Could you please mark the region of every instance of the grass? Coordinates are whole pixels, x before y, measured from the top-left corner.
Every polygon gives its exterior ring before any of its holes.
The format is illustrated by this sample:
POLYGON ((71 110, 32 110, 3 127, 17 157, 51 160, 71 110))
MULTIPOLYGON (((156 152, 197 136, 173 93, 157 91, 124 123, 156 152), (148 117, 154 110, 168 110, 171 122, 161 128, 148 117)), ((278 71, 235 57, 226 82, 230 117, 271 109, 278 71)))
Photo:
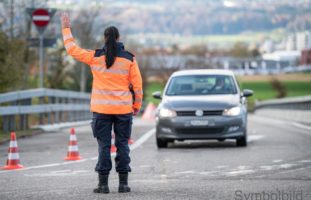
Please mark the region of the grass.
MULTIPOLYGON (((254 91, 254 96, 253 96, 248 99, 248 103, 250 110, 252 110, 256 100, 262 101, 263 100, 273 99, 277 97, 277 91, 273 89, 269 81, 255 81, 257 82, 249 81, 243 81, 241 82, 240 82, 242 90, 243 89, 250 89, 254 91)), ((287 96, 285 97, 291 97, 300 96, 311 95, 311 82, 309 81, 303 81, 295 80, 297 81, 290 80, 292 81, 280 81, 282 85, 286 88, 287 96)))
POLYGON ((242 89, 250 89, 254 91, 255 92, 253 98, 259 100, 263 100, 275 98, 277 94, 278 93, 274 90, 269 82, 240 82, 241 88, 242 89))
POLYGON ((149 103, 150 102, 151 102, 157 105, 161 102, 159 101, 161 100, 155 99, 152 97, 152 93, 156 91, 160 91, 163 92, 164 86, 165 85, 158 82, 151 82, 149 83, 148 83, 146 88, 145 91, 145 102, 149 103))
MULTIPOLYGON (((262 101, 263 100, 273 99, 277 97, 278 92, 273 88, 270 82, 270 78, 265 77, 261 78, 256 78, 242 77, 238 78, 242 89, 250 89, 254 91, 254 95, 248 99, 249 108, 252 109, 256 100, 262 101)), ((296 74, 293 79, 292 75, 290 80, 285 79, 288 77, 280 76, 281 77, 276 76, 276 78, 280 80, 281 84, 286 88, 287 96, 285 97, 289 97, 302 96, 311 95, 311 79, 305 76, 309 74, 296 74)), ((146 97, 146 102, 152 102, 157 104, 161 101, 153 99, 151 94, 156 91, 163 91, 164 85, 160 83, 156 82, 150 82, 147 86, 145 93, 146 97)))
POLYGON ((285 86, 285 87, 287 90, 287 96, 290 97, 298 96, 311 95, 311 82, 303 81, 299 81, 295 82, 291 81, 285 81, 281 83, 285 86))

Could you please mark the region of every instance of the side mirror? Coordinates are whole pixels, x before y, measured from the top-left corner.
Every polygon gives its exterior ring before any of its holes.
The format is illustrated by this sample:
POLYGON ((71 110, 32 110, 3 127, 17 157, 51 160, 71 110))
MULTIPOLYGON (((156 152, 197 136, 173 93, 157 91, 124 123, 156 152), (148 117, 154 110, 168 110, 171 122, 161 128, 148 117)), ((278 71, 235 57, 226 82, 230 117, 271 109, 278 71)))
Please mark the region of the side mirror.
POLYGON ((161 92, 159 91, 155 91, 157 92, 152 93, 153 98, 158 99, 162 99, 161 92))
POLYGON ((244 89, 242 92, 242 96, 244 97, 248 97, 252 96, 254 92, 253 91, 248 89, 244 89))

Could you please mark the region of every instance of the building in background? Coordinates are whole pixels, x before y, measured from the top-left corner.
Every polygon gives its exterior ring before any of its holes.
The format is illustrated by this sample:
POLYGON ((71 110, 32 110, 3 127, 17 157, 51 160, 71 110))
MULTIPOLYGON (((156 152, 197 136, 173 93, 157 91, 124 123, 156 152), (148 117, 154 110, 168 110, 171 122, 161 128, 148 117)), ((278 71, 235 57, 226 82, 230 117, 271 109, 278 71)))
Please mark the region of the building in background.
POLYGON ((301 31, 303 32, 299 32, 293 33, 287 36, 286 43, 286 45, 285 50, 288 51, 296 51, 294 50, 300 51, 311 48, 311 35, 310 31, 301 31))
POLYGON ((306 31, 302 32, 300 32, 296 33, 296 50, 300 51, 310 48, 309 46, 310 36, 310 32, 306 31))
POLYGON ((288 51, 292 51, 296 50, 296 41, 295 36, 296 35, 292 34, 288 36, 287 37, 286 42, 286 46, 285 48, 287 48, 284 50, 288 51))
POLYGON ((311 49, 309 48, 310 49, 303 50, 301 54, 300 64, 303 65, 311 65, 311 49))

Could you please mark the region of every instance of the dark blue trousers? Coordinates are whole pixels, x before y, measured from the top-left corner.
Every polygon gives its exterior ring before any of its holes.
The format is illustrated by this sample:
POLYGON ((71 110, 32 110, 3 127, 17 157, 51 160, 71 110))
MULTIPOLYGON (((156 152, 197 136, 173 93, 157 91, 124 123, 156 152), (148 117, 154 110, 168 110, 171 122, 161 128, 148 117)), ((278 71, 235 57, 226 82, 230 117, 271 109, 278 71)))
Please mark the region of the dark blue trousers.
POLYGON ((110 149, 111 147, 111 139, 112 127, 115 134, 115 145, 117 149, 115 158, 116 170, 119 173, 127 173, 132 171, 129 165, 131 160, 129 155, 130 151, 128 141, 131 135, 132 119, 132 113, 126 114, 105 114, 93 113, 92 124, 93 135, 97 139, 98 145, 98 152, 99 154, 97 163, 95 169, 99 174, 109 174, 112 168, 111 155, 110 149))

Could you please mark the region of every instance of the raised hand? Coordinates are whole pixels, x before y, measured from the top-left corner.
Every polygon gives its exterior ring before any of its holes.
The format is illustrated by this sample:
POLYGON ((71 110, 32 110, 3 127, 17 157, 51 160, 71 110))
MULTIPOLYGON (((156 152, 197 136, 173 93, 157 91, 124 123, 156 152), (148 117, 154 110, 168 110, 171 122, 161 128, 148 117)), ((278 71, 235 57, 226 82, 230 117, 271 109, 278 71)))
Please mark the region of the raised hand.
POLYGON ((65 28, 70 28, 70 18, 68 13, 64 12, 63 12, 61 16, 61 22, 63 30, 65 28))

